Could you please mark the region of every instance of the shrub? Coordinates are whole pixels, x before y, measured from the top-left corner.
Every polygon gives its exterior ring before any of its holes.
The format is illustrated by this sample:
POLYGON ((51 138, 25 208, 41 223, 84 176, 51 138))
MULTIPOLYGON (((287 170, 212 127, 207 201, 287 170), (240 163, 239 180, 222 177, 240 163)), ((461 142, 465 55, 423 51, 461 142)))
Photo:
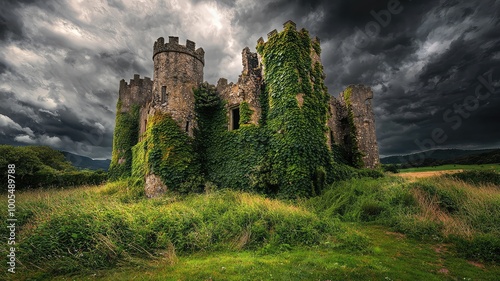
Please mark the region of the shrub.
POLYGON ((399 169, 397 165, 395 164, 391 164, 387 165, 382 165, 382 168, 384 172, 399 173, 399 169))
POLYGON ((374 201, 366 201, 368 202, 364 202, 361 206, 360 219, 363 221, 371 221, 377 218, 385 209, 385 208, 380 202, 374 201))
POLYGON ((440 208, 450 213, 456 213, 463 205, 465 199, 466 201, 467 196, 465 192, 457 187, 453 186, 448 186, 445 188, 439 188, 432 184, 422 183, 417 183, 412 185, 412 186, 421 190, 425 192, 430 198, 435 197, 440 208))

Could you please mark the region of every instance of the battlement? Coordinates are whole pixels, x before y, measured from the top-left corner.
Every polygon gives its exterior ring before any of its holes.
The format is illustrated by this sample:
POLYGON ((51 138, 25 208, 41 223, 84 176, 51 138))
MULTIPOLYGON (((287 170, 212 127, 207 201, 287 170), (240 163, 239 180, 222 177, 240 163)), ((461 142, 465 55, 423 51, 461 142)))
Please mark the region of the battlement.
POLYGON ((119 93, 119 99, 122 103, 121 112, 128 112, 133 104, 144 106, 151 98, 151 93, 153 82, 149 77, 145 77, 141 79, 139 74, 134 74, 134 78, 128 83, 123 78, 120 82, 119 93))
POLYGON ((141 87, 144 85, 152 84, 152 82, 151 78, 147 77, 145 77, 142 79, 141 79, 139 74, 134 74, 134 78, 132 80, 131 78, 128 84, 125 80, 126 79, 122 79, 120 82, 120 90, 123 89, 129 88, 133 86, 137 86, 141 87))
MULTIPOLYGON (((297 30, 296 23, 290 20, 288 20, 283 24, 283 28, 296 31, 297 30)), ((276 29, 274 29, 267 34, 267 38, 268 40, 279 33, 276 29)), ((257 43, 258 45, 263 44, 267 44, 261 36, 257 41, 257 43)), ((314 42, 320 43, 320 39, 316 36, 311 38, 311 41, 314 42)), ((303 28, 298 32, 304 33, 308 33, 308 31, 304 28, 303 28)))
POLYGON ((163 37, 158 38, 153 47, 153 59, 158 53, 167 52, 175 52, 184 53, 192 56, 199 60, 204 66, 204 56, 205 52, 204 52, 203 48, 196 49, 196 43, 190 40, 186 40, 186 45, 179 45, 179 38, 174 36, 169 36, 169 41, 170 42, 166 43, 163 37))

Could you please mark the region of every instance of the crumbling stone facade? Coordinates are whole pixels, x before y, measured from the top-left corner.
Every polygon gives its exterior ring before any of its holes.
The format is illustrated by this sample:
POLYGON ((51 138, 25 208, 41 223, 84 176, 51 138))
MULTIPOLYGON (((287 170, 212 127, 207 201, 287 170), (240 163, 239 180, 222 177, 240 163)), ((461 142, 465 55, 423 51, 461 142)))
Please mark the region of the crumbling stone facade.
MULTIPOLYGON (((188 136, 193 137, 197 124, 195 109, 194 89, 199 87, 203 82, 204 57, 205 53, 202 48, 195 49, 195 42, 187 40, 185 45, 179 44, 179 38, 171 36, 166 44, 163 37, 158 38, 153 47, 153 59, 154 63, 153 80, 149 78, 140 79, 139 75, 135 75, 128 85, 124 80, 120 81, 119 100, 120 112, 129 112, 134 104, 140 106, 138 117, 138 142, 142 137, 147 130, 148 120, 157 112, 167 113, 188 136)), ((347 142, 349 136, 355 135, 355 144, 361 153, 363 166, 369 168, 376 168, 379 164, 379 156, 375 133, 374 116, 371 104, 373 93, 370 88, 362 85, 353 85, 345 89, 337 98, 331 97, 328 103, 327 121, 325 126, 327 145, 331 150, 334 146, 343 147, 354 142, 347 142)), ((242 60, 243 70, 236 83, 230 83, 224 78, 219 79, 215 87, 219 96, 224 102, 228 122, 227 127, 229 131, 238 129, 239 108, 242 103, 247 103, 252 113, 249 123, 258 126, 262 116, 261 92, 266 86, 265 75, 265 66, 259 54, 251 52, 247 46, 242 52, 242 60)), ((151 173, 145 176, 146 196, 153 197, 164 192, 168 187, 163 185, 158 177, 151 173)), ((311 58, 312 64, 321 63, 319 52, 311 50, 311 58)), ((302 93, 297 93, 296 98, 298 104, 301 108, 305 98, 302 93)), ((315 37, 310 40, 315 45, 319 46, 320 42, 319 38, 315 37)), ((268 34, 268 38, 276 35, 278 31, 274 30, 268 34)), ((291 25, 295 31, 295 23, 288 21, 284 26, 291 25)), ((257 44, 263 44, 264 40, 260 38, 257 44)), ((119 165, 122 163, 112 163, 111 165, 119 165)), ((114 147, 113 154, 118 153, 114 147)))
POLYGON ((344 146, 348 143, 347 139, 351 130, 355 129, 355 138, 357 147, 361 153, 364 166, 368 168, 375 168, 380 164, 378 148, 375 131, 375 121, 371 102, 373 98, 373 93, 370 87, 362 85, 349 85, 341 94, 340 92, 338 99, 332 96, 329 103, 330 116, 327 123, 329 130, 329 134, 327 137, 330 147, 333 145, 344 146), (348 123, 349 111, 352 111, 352 115, 354 128, 349 128, 348 123))
POLYGON ((223 78, 219 79, 216 87, 219 94, 226 103, 226 107, 228 114, 228 129, 231 130, 234 126, 235 119, 232 118, 233 110, 238 109, 240 104, 244 102, 248 103, 250 108, 253 112, 250 123, 257 125, 261 115, 261 108, 259 98, 262 85, 262 73, 259 60, 256 53, 252 53, 248 47, 245 47, 242 52, 242 58, 243 70, 237 82, 238 83, 227 83, 227 79, 223 78))

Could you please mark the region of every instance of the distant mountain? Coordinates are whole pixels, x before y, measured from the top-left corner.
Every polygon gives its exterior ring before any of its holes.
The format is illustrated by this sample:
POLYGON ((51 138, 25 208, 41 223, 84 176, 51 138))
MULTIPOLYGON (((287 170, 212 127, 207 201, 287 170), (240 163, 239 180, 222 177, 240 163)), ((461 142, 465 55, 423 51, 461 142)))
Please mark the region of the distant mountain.
POLYGON ((100 170, 99 169, 107 171, 109 167, 111 160, 108 159, 104 160, 95 160, 91 158, 79 155, 64 151, 61 151, 64 155, 66 159, 72 163, 72 165, 80 169, 100 170))
POLYGON ((405 155, 383 157, 381 160, 381 164, 410 164, 410 166, 432 166, 448 164, 479 164, 500 163, 500 149, 467 150, 455 149, 438 149, 405 155))

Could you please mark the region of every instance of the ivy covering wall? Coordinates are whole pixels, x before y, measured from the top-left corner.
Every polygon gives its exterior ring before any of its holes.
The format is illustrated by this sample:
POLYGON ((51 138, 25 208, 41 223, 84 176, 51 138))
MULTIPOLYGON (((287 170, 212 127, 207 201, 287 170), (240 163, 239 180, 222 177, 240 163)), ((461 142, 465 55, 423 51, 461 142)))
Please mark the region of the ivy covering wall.
POLYGON ((306 30, 296 31, 293 25, 287 24, 283 31, 270 37, 268 42, 257 45, 257 51, 261 55, 265 70, 264 74, 269 102, 267 121, 267 128, 271 134, 268 157, 270 162, 271 177, 279 187, 279 193, 291 197, 308 196, 318 194, 328 179, 327 172, 332 170, 332 159, 326 144, 326 122, 329 96, 323 82, 323 73, 322 66, 318 63, 313 64, 311 57, 311 52, 316 52, 311 43, 309 34, 306 30), (303 100, 301 106, 298 100, 299 95, 303 100))
POLYGON ((183 193, 201 191, 203 187, 203 180, 200 175, 200 161, 193 147, 193 139, 186 134, 172 118, 169 114, 157 110, 153 115, 149 117, 146 130, 141 141, 132 149, 134 160, 132 166, 132 176, 139 179, 143 179, 146 175, 153 174, 160 177, 169 190, 177 191, 183 193))
POLYGON ((265 128, 256 126, 252 124, 246 124, 250 119, 252 111, 247 104, 240 105, 240 127, 238 130, 228 131, 228 122, 227 111, 224 103, 216 92, 214 88, 204 83, 199 89, 195 90, 195 109, 197 114, 198 128, 195 133, 195 146, 199 156, 202 171, 206 179, 222 187, 227 188, 243 190, 255 190, 256 182, 254 174, 258 166, 263 162, 267 147, 267 139, 265 128))
POLYGON ((111 179, 125 178, 131 176, 132 160, 132 147, 137 144, 139 129, 139 106, 134 104, 128 112, 121 112, 122 102, 118 99, 113 142, 113 146, 112 157, 109 170, 109 175, 111 179))
POLYGON ((214 87, 204 84, 195 91, 195 109, 197 114, 198 128, 195 134, 195 149, 199 154, 202 172, 206 179, 224 188, 240 189, 271 194, 287 198, 294 198, 319 194, 325 185, 336 180, 354 175, 352 170, 344 165, 334 163, 331 151, 327 148, 326 125, 329 96, 323 81, 323 69, 319 62, 313 63, 310 52, 319 52, 319 44, 313 46, 307 31, 297 31, 289 24, 283 31, 272 36, 267 43, 258 45, 257 49, 265 66, 264 80, 266 85, 261 88, 260 102, 262 115, 258 126, 249 123, 253 111, 246 102, 240 103, 240 129, 228 131, 228 113, 225 105, 225 101, 221 100, 214 87))

